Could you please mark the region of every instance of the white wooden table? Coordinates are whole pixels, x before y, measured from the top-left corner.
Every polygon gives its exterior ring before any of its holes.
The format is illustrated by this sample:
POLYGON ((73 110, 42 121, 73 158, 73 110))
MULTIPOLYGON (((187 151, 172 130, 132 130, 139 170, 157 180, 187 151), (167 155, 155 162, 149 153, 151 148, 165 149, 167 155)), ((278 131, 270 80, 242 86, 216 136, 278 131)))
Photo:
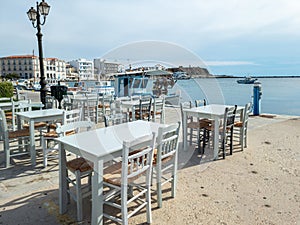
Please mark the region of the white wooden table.
POLYGON ((18 122, 19 121, 23 120, 28 121, 29 125, 30 137, 30 148, 31 162, 34 167, 36 164, 36 158, 35 143, 34 132, 35 134, 34 123, 37 122, 43 122, 52 121, 56 120, 63 119, 63 110, 57 109, 47 109, 45 110, 40 110, 21 112, 17 112, 16 114, 18 118, 18 122))
MULTIPOLYGON (((206 118, 210 119, 214 121, 214 126, 215 128, 219 128, 220 122, 220 118, 221 120, 224 116, 225 108, 228 107, 234 107, 229 105, 209 104, 211 105, 202 106, 198 107, 194 107, 190 109, 184 109, 183 112, 183 146, 184 150, 187 150, 187 126, 186 122, 188 117, 191 116, 199 118, 206 118)), ((219 129, 214 129, 214 138, 213 142, 214 154, 214 159, 218 159, 219 144, 218 146, 219 140, 219 129)), ((238 105, 236 113, 242 113, 245 107, 239 106, 238 105)))
POLYGON ((98 129, 72 135, 55 139, 60 142, 59 161, 59 198, 60 214, 64 214, 67 209, 67 183, 65 178, 66 176, 66 150, 83 157, 92 162, 94 166, 94 172, 92 178, 92 224, 103 224, 103 176, 103 163, 117 157, 121 156, 123 144, 123 140, 132 140, 154 132, 157 134, 159 127, 163 127, 167 125, 139 120, 99 129, 98 129))

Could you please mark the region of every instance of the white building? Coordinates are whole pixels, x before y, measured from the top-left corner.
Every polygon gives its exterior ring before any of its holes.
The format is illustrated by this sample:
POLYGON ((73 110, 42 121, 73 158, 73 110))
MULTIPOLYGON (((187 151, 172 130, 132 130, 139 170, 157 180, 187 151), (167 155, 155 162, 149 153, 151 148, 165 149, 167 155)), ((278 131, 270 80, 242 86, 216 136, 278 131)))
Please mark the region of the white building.
POLYGON ((74 60, 69 62, 71 66, 75 67, 78 73, 80 81, 81 80, 95 80, 94 73, 94 65, 93 61, 89 61, 85 59, 77 59, 79 60, 74 60))
MULTIPOLYGON (((15 74, 19 75, 23 79, 31 79, 35 81, 39 82, 40 74, 39 57, 32 55, 21 55, 17 56, 9 56, 0 58, 0 72, 1 76, 5 76, 9 74, 15 74)), ((44 58, 44 73, 46 80, 53 79, 62 80, 66 78, 66 63, 62 60, 55 58, 44 58)))
POLYGON ((103 78, 105 78, 105 75, 108 74, 115 73, 119 72, 120 65, 121 65, 120 63, 112 62, 108 62, 104 59, 94 59, 94 67, 95 67, 97 71, 97 75, 98 79, 103 78))

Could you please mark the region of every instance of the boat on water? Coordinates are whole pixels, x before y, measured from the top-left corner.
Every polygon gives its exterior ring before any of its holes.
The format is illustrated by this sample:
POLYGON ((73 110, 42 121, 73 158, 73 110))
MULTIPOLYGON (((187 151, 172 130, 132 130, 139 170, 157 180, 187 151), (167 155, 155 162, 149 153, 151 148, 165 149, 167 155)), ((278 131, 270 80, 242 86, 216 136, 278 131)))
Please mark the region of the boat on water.
POLYGON ((136 95, 150 95, 154 97, 158 97, 165 96, 166 104, 179 105, 180 93, 171 93, 172 87, 176 84, 170 72, 163 70, 138 70, 136 71, 131 71, 119 73, 112 74, 114 81, 115 92, 117 97, 131 96, 136 95))
POLYGON ((242 84, 252 84, 256 81, 258 80, 255 78, 247 77, 243 78, 245 79, 237 80, 237 83, 242 84))
POLYGON ((186 73, 186 72, 178 71, 173 73, 173 78, 176 80, 184 80, 192 78, 186 74, 188 73, 186 73))
POLYGON ((96 81, 94 89, 93 88, 92 93, 93 91, 99 93, 101 95, 115 95, 115 89, 112 83, 112 81, 108 80, 103 80, 101 81, 96 81))

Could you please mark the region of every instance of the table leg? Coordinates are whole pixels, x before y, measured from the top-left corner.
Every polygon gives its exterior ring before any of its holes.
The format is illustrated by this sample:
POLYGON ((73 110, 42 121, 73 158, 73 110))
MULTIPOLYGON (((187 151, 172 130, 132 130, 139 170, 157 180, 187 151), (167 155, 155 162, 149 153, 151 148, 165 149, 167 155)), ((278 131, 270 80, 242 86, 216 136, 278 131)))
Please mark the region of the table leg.
POLYGON ((67 200, 68 202, 67 195, 67 185, 66 174, 67 176, 66 169, 66 156, 65 149, 63 145, 64 144, 59 144, 59 212, 60 214, 64 214, 67 210, 67 200))
POLYGON ((214 127, 214 141, 213 145, 214 151, 214 159, 215 161, 218 157, 219 147, 219 124, 220 122, 218 118, 217 117, 214 121, 215 126, 214 127))
POLYGON ((135 106, 132 106, 132 121, 135 121, 136 117, 135 119, 135 106))
POLYGON ((92 225, 96 225, 103 224, 103 161, 102 160, 94 162, 94 171, 92 179, 92 225))
POLYGON ((31 162, 34 167, 36 164, 36 158, 35 143, 35 139, 34 132, 35 134, 34 125, 34 120, 30 120, 29 123, 30 139, 30 150, 31 162))
POLYGON ((186 112, 183 112, 183 120, 182 118, 183 122, 182 126, 183 132, 183 148, 185 152, 187 149, 187 117, 186 112))

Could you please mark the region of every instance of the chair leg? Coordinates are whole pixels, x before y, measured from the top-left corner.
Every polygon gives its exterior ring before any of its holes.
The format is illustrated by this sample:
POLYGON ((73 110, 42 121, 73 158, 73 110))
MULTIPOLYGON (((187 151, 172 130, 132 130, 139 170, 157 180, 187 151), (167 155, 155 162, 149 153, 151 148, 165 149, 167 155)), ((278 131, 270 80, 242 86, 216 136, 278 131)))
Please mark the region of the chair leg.
POLYGON ((224 160, 226 156, 226 152, 225 145, 226 137, 223 137, 222 144, 222 150, 223 158, 224 160))
POLYGON ((9 144, 8 142, 10 141, 5 141, 4 139, 4 148, 6 163, 6 167, 7 169, 10 165, 10 155, 9 144))
POLYGON ((157 199, 158 207, 161 208, 162 206, 162 189, 161 178, 162 174, 161 173, 161 169, 159 165, 157 165, 155 169, 156 170, 156 174, 157 178, 156 176, 157 181, 156 179, 157 185, 157 199))
POLYGON ((47 159, 48 155, 47 150, 47 145, 45 137, 42 136, 42 142, 43 156, 43 164, 45 169, 47 166, 47 159))
POLYGON ((172 182, 171 180, 172 184, 171 191, 171 195, 174 199, 176 195, 176 189, 177 177, 176 164, 173 165, 172 176, 172 182))
POLYGON ((147 223, 150 224, 152 223, 151 205, 151 191, 150 186, 148 183, 147 185, 146 199, 147 203, 146 207, 147 215, 147 223))
POLYGON ((230 134, 230 155, 232 155, 233 151, 233 127, 231 127, 230 134))
POLYGON ((75 172, 76 180, 76 194, 77 200, 76 198, 77 202, 76 200, 77 206, 77 219, 78 221, 82 221, 83 216, 82 209, 82 199, 81 182, 81 176, 80 171, 76 170, 75 172))

